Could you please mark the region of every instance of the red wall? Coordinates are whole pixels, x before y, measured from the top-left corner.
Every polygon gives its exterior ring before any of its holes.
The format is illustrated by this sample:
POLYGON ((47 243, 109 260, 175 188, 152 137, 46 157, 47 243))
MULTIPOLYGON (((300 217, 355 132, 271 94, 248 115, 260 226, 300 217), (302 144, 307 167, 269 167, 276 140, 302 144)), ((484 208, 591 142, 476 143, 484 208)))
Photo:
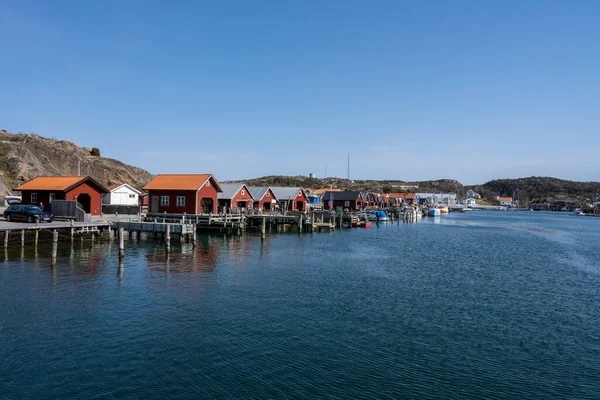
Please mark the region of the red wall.
POLYGON ((306 209, 306 197, 303 191, 300 192, 303 192, 295 197, 291 206, 292 211, 293 210, 299 210, 296 206, 298 201, 301 201, 302 203, 302 207, 303 208, 299 209, 300 211, 305 211, 306 209))
POLYGON ((207 187, 205 183, 198 192, 198 200, 197 207, 198 213, 201 213, 201 202, 202 198, 209 198, 213 199, 213 208, 212 213, 215 214, 217 213, 217 207, 218 203, 217 198, 217 191, 214 185, 214 182, 210 181, 210 186, 207 187))
POLYGON ((196 191, 159 191, 151 190, 149 193, 149 212, 154 213, 152 212, 175 214, 196 214, 196 191), (177 207, 177 196, 185 196, 185 207, 177 207), (158 212, 152 209, 152 201, 153 196, 158 196, 158 212), (169 196, 169 206, 161 206, 161 196, 169 196))
MULTIPOLYGON (((271 204, 271 200, 275 199, 275 195, 270 188, 259 201, 255 200, 254 206, 258 209, 264 209, 265 207, 265 203, 269 204, 270 205, 271 204), (266 196, 268 192, 269 196, 266 196)), ((268 209, 270 209, 274 208, 277 203, 273 203, 273 205, 268 209)))
POLYGON ((253 206, 253 200, 251 195, 248 191, 248 189, 245 185, 234 197, 232 200, 232 204, 231 207, 234 208, 238 207, 238 202, 247 202, 247 208, 252 208, 253 206), (244 191, 244 194, 242 194, 242 191, 244 191))
POLYGON ((100 215, 102 211, 102 194, 96 187, 92 185, 88 182, 84 182, 66 193, 66 200, 76 200, 78 195, 87 193, 91 199, 91 215, 100 215))
POLYGON ((40 203, 43 203, 45 211, 50 211, 50 205, 49 196, 51 193, 55 193, 55 199, 60 200, 65 200, 65 193, 61 191, 58 192, 54 191, 22 191, 21 193, 22 199, 22 203, 27 205, 31 203, 30 198, 31 200, 31 193, 37 193, 37 203, 34 205, 40 205, 40 203))

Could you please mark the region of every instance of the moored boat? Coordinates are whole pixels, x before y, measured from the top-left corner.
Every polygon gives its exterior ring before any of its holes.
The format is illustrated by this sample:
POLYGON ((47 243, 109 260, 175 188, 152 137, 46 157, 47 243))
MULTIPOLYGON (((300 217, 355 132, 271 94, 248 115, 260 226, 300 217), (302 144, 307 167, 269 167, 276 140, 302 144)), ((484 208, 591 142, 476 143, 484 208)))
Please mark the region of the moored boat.
POLYGON ((384 211, 378 210, 372 210, 367 213, 367 219, 370 221, 375 221, 384 222, 389 220, 389 219, 387 215, 384 211))
POLYGON ((441 214, 440 209, 436 208, 430 208, 428 211, 428 216, 431 217, 439 217, 441 214))

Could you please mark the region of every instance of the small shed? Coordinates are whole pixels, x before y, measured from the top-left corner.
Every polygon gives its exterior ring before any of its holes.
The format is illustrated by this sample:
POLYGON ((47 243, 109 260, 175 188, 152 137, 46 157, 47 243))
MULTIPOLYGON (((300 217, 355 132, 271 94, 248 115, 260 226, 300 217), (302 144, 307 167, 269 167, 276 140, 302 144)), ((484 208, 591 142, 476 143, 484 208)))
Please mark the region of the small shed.
POLYGON ((271 210, 275 209, 278 202, 278 200, 273 191, 270 187, 259 187, 251 186, 247 188, 251 193, 254 200, 254 208, 260 211, 265 210, 271 210))
POLYGON ((102 196, 110 191, 94 179, 88 176, 39 176, 15 188, 15 191, 20 191, 22 195, 23 204, 32 204, 50 208, 50 206, 53 200, 62 200, 77 201, 78 205, 86 214, 90 214, 96 216, 101 214, 102 210, 102 196))
POLYGON ((252 208, 254 199, 250 191, 246 185, 242 183, 236 184, 232 184, 218 183, 223 191, 218 193, 218 212, 228 212, 234 209, 248 209, 252 208))
POLYGON ((139 197, 141 194, 141 192, 130 185, 125 183, 113 185, 108 187, 109 193, 104 194, 102 198, 103 204, 114 205, 128 205, 139 206, 139 197))
POLYGON ((306 211, 307 197, 302 187, 273 187, 271 189, 277 198, 281 210, 282 209, 304 211, 306 211))

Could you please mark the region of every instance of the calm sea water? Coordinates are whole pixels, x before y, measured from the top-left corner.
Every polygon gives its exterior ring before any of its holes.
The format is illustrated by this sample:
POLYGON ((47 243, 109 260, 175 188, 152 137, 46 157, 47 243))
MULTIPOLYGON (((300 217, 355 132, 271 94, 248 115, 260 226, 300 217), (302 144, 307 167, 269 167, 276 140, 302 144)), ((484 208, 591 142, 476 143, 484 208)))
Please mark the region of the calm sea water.
POLYGON ((573 217, 562 214, 514 212, 476 212, 469 214, 452 214, 438 220, 316 234, 272 234, 263 244, 258 236, 203 235, 195 251, 188 245, 174 248, 169 257, 158 242, 128 243, 124 265, 120 269, 115 244, 62 244, 58 267, 50 269, 47 248, 10 250, 0 267, 0 398, 91 399, 118 398, 499 398, 600 398, 600 219, 573 217))

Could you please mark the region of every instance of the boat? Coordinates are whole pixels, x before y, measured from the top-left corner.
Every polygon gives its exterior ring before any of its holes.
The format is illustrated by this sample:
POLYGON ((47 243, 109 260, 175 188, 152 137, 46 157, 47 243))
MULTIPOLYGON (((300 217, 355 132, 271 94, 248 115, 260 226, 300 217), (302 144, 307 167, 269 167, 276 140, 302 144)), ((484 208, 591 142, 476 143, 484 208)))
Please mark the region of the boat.
POLYGON ((448 207, 440 207, 439 209, 438 207, 440 214, 448 214, 449 212, 449 211, 448 207))
POLYGON ((372 222, 368 221, 352 221, 351 225, 353 229, 354 228, 369 228, 372 226, 372 222))
POLYGON ((367 220, 371 221, 375 221, 384 222, 389 220, 388 216, 387 215, 384 211, 378 210, 372 210, 367 213, 367 220))
POLYGON ((431 217, 439 217, 441 214, 440 209, 436 208, 430 208, 428 211, 428 216, 431 217))

